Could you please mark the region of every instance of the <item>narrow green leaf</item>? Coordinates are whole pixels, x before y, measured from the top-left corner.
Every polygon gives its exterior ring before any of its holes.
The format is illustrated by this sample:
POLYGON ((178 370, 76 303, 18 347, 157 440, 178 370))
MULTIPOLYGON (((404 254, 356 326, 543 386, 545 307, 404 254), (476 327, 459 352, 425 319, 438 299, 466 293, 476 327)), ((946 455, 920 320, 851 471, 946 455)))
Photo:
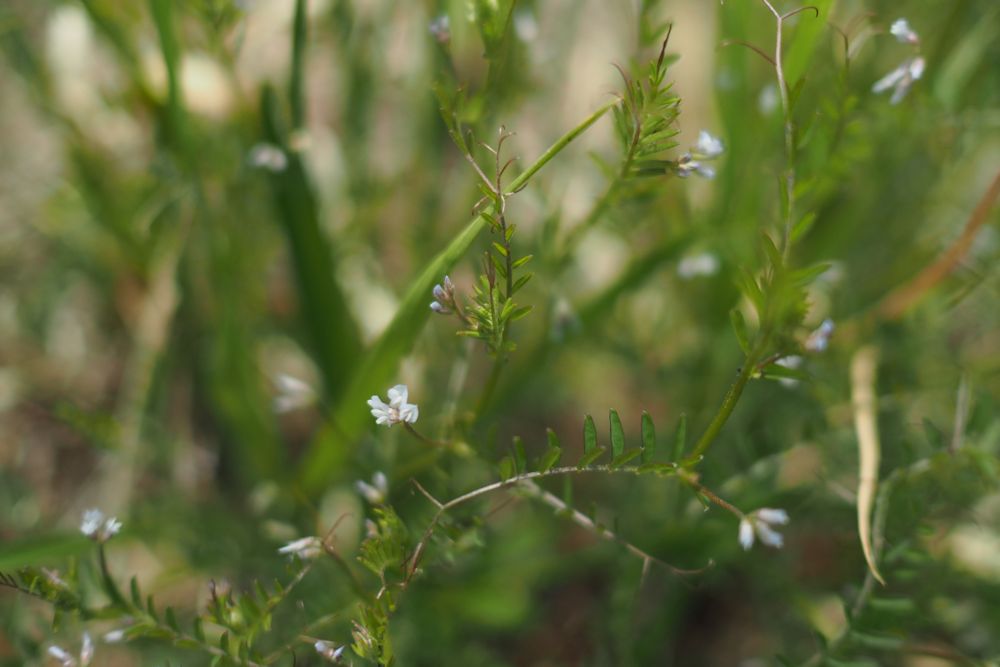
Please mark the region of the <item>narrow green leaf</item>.
POLYGON ((606 452, 606 448, 602 447, 596 447, 596 448, 584 454, 584 455, 580 460, 577 466, 579 468, 587 467, 596 461, 606 452))
POLYGON ((621 421, 616 411, 612 409, 609 414, 610 428, 611 448, 613 459, 622 454, 625 446, 625 439, 621 421))
POLYGON ((514 436, 513 440, 514 452, 517 473, 520 474, 527 471, 527 457, 525 447, 522 438, 519 436, 514 436))
POLYGON ((165 610, 165 619, 167 626, 179 634, 181 633, 179 624, 178 624, 175 613, 172 607, 168 606, 165 610))
POLYGON ((505 481, 512 478, 515 474, 515 465, 513 460, 510 456, 506 456, 500 461, 499 468, 500 480, 505 481))
POLYGON ((745 355, 750 354, 750 347, 749 336, 745 319, 741 311, 737 308, 733 308, 730 312, 730 318, 735 335, 741 348, 745 355))
POLYGON ((783 269, 783 261, 781 253, 778 249, 773 240, 767 233, 761 233, 762 240, 762 244, 771 266, 778 270, 783 269))
POLYGON ((642 462, 646 463, 651 461, 655 453, 656 445, 655 429, 653 421, 648 412, 644 411, 641 418, 642 456, 642 462))
POLYGON ((204 643, 206 639, 203 627, 202 619, 199 617, 195 617, 193 624, 193 634, 196 639, 200 642, 204 643))
POLYGON ((573 503, 573 494, 572 475, 565 475, 563 478, 563 491, 562 498, 565 504, 571 507, 573 503))
POLYGON ((130 581, 130 595, 134 608, 141 609, 143 605, 142 598, 138 584, 137 577, 133 576, 130 581))
POLYGON ((517 269, 526 264, 533 259, 533 255, 529 254, 522 257, 518 259, 512 263, 512 268, 517 269))
POLYGON ((677 471, 677 467, 671 463, 665 463, 652 462, 648 463, 643 463, 637 467, 636 472, 639 473, 657 473, 661 475, 673 474, 677 471))
POLYGON ((620 454, 613 458, 610 464, 611 467, 615 468, 623 466, 642 454, 641 450, 637 449, 633 449, 620 454))
POLYGON ((506 257, 508 253, 507 249, 500 243, 496 241, 492 241, 492 245, 497 252, 504 257, 506 257))
MULTIPOLYGON (((270 175, 276 209, 292 255, 298 292, 299 312, 307 328, 311 346, 329 396, 333 401, 341 397, 362 350, 360 335, 342 290, 335 280, 336 270, 329 242, 320 228, 318 204, 303 163, 294 152, 287 151, 287 169, 270 175)), ((287 144, 277 98, 273 89, 266 87, 262 95, 261 106, 265 135, 270 142, 280 146, 287 144)))
POLYGON ((597 438, 596 427, 592 416, 588 414, 585 418, 584 427, 584 453, 588 454, 594 451, 597 446, 597 438))
POLYGON ((816 211, 810 211, 803 215, 793 226, 791 236, 791 241, 796 242, 807 233, 812 227, 817 217, 816 211))
POLYGON ((675 462, 682 460, 686 450, 686 437, 687 421, 686 414, 682 413, 679 418, 674 437, 674 443, 672 455, 672 460, 675 462))
POLYGON ((560 448, 556 447, 547 450, 540 458, 538 465, 538 472, 546 472, 556 465, 561 457, 562 451, 560 448))
POLYGON ((300 128, 304 126, 306 104, 304 87, 305 75, 305 50, 307 42, 308 17, 306 0, 296 0, 293 21, 293 30, 291 68, 289 80, 289 100, 294 128, 300 128))

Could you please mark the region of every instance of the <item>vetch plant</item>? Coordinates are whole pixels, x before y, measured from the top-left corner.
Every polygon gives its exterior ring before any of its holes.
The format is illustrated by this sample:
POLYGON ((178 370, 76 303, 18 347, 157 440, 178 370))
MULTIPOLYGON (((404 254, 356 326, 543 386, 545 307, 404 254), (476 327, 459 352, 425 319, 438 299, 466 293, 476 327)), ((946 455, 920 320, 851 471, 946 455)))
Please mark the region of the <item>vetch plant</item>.
POLYGON ((14 351, 0 375, 0 406, 13 437, 0 438, 0 664, 205 664, 213 666, 615 664, 908 665, 922 658, 985 667, 1000 660, 993 526, 1000 467, 992 350, 994 265, 988 236, 1000 184, 972 174, 995 150, 988 111, 1000 103, 991 70, 998 32, 990 0, 959 2, 946 14, 912 1, 892 8, 911 20, 877 15, 878 3, 793 5, 772 0, 731 0, 697 16, 656 0, 606 8, 629 18, 607 24, 586 4, 473 0, 428 7, 394 3, 147 3, 131 8, 91 2, 30 9, 18 0, 0 9, 1 137, 17 169, 0 226, 18 245, 3 257, 16 281, 0 292, 0 348, 14 351), (887 75, 882 64, 902 47, 909 54, 887 75), (688 64, 682 89, 673 86, 678 58, 688 64), (687 45, 720 44, 711 59, 687 45))

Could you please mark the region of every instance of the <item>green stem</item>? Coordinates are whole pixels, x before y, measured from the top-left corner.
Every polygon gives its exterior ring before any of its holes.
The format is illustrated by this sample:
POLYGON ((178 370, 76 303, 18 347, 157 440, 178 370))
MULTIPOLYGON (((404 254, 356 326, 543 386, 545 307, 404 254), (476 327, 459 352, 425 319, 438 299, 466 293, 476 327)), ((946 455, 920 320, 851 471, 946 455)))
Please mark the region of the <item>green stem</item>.
POLYGON ((732 413, 753 373, 756 366, 753 355, 748 355, 739 374, 727 393, 719 410, 697 443, 689 456, 684 460, 683 465, 687 467, 696 465, 715 439, 732 413))
POLYGON ((578 125, 564 135, 547 149, 538 159, 516 178, 511 182, 509 194, 516 192, 525 186, 530 179, 546 164, 569 144, 618 103, 617 100, 608 103, 599 108, 578 125))
POLYGON ((103 544, 98 544, 98 557, 102 580, 105 590, 113 604, 130 612, 135 611, 132 607, 126 600, 120 591, 111 575, 107 562, 104 546, 103 544))

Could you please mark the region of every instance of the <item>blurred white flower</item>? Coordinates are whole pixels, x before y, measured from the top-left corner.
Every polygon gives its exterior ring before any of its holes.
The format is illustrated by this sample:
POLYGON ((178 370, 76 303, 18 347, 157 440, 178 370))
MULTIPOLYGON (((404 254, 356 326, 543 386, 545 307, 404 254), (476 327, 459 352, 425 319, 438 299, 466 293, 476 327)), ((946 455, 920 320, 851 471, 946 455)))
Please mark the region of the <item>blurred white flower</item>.
POLYGON ((707 276, 714 275, 719 270, 719 262, 717 257, 713 253, 705 252, 693 255, 689 255, 681 259, 677 267, 677 275, 683 279, 689 279, 700 276, 707 276))
POLYGON ((386 475, 382 471, 377 471, 372 478, 372 485, 360 479, 355 484, 356 490, 370 503, 374 505, 380 504, 385 500, 388 489, 388 484, 386 475))
MULTIPOLYGON (((795 369, 800 368, 804 360, 801 356, 794 355, 785 357, 776 361, 775 365, 791 369, 795 369)), ((778 381, 783 386, 790 388, 797 386, 799 384, 799 380, 787 377, 781 377, 778 381)))
POLYGON ((80 661, 82 666, 85 667, 89 665, 94 655, 94 645, 91 637, 88 632, 84 632, 82 636, 82 643, 80 655, 80 661))
POLYGON ((914 44, 919 44, 919 37, 915 31, 911 28, 908 22, 905 18, 900 18, 893 22, 890 28, 890 33, 899 41, 903 43, 914 44))
POLYGON ((61 663, 62 667, 77 667, 77 661, 75 657, 60 647, 53 645, 48 648, 47 651, 48 655, 61 663))
POLYGON ((319 640, 314 643, 314 647, 318 654, 330 662, 339 662, 346 648, 346 644, 336 648, 332 643, 321 640, 319 640))
POLYGON ((678 176, 685 179, 693 173, 696 173, 704 178, 711 179, 715 178, 715 170, 710 166, 703 164, 701 161, 694 159, 691 153, 685 153, 678 161, 676 165, 675 171, 678 176))
POLYGON ((889 104, 898 104, 905 96, 915 81, 921 78, 926 65, 925 59, 919 55, 906 60, 895 69, 873 85, 872 92, 879 93, 892 89, 893 93, 889 104))
POLYGON ((835 327, 834 322, 828 318, 822 322, 818 328, 809 335, 804 345, 806 350, 812 352, 822 352, 826 350, 835 327))
POLYGON ((284 151, 277 146, 269 143, 258 143, 252 147, 248 155, 247 160, 252 167, 266 170, 274 173, 283 172, 287 167, 288 163, 288 159, 284 151))
POLYGON ((81 533, 93 540, 100 543, 104 543, 119 532, 122 527, 122 523, 115 517, 106 517, 102 511, 95 508, 84 511, 80 527, 81 533))
POLYGON ((309 384, 288 374, 278 374, 273 381, 278 392, 273 400, 273 408, 275 412, 282 414, 305 407, 312 404, 316 397, 316 393, 309 384))
POLYGON ((119 628, 105 633, 102 638, 105 643, 110 644, 121 643, 125 638, 125 634, 126 630, 123 628, 119 628))
POLYGON ((317 536, 308 536, 289 543, 278 549, 279 553, 299 558, 303 560, 309 560, 321 555, 324 551, 322 542, 317 536))
POLYGON ((756 536, 764 545, 780 549, 783 545, 783 536, 775 530, 773 526, 786 525, 789 521, 789 517, 786 511, 782 509, 762 508, 742 518, 739 525, 738 538, 740 544, 743 549, 748 551, 752 546, 756 536))
POLYGON ((408 403, 408 389, 406 385, 398 384, 388 390, 389 404, 384 403, 379 396, 374 395, 366 402, 371 408, 371 415, 376 418, 376 423, 390 427, 394 424, 402 422, 415 423, 419 415, 419 409, 417 405, 408 403))
POLYGON ((446 15, 440 15, 429 23, 428 29, 431 34, 439 43, 444 44, 448 42, 451 38, 449 17, 446 15))
POLYGON ((724 146, 720 139, 714 136, 706 130, 701 130, 694 151, 695 153, 704 158, 709 159, 716 158, 724 152, 724 146))

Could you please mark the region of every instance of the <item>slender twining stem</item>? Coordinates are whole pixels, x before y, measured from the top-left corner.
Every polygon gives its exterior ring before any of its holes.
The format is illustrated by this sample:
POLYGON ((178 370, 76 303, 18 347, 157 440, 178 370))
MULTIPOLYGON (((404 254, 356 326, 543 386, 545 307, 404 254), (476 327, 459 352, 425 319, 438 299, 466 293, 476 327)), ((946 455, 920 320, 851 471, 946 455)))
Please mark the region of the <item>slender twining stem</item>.
MULTIPOLYGON (((427 542, 444 514, 458 506, 488 494, 517 486, 557 510, 566 512, 569 520, 605 539, 619 543, 629 552, 642 560, 645 568, 650 564, 659 565, 676 574, 693 574, 702 572, 705 568, 692 570, 678 568, 652 555, 622 538, 608 529, 599 525, 586 515, 571 507, 561 499, 538 486, 534 480, 548 477, 597 472, 608 474, 615 473, 642 474, 638 467, 613 467, 607 464, 583 467, 560 467, 542 471, 527 472, 513 477, 480 487, 446 502, 439 501, 415 480, 411 480, 416 488, 437 507, 437 511, 411 555, 406 561, 407 581, 414 575, 427 542)), ((729 505, 720 499, 720 504, 729 505)))
POLYGON ((738 508, 722 498, 693 478, 686 475, 681 475, 681 478, 699 494, 700 494, 716 505, 741 519, 745 518, 746 514, 738 508))

